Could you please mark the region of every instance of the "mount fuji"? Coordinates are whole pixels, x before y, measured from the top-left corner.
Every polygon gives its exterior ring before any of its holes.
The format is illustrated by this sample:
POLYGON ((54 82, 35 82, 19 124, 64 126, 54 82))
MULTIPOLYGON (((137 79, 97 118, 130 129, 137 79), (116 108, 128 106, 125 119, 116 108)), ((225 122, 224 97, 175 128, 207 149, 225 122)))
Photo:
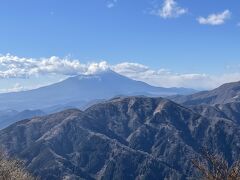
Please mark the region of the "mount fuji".
POLYGON ((102 100, 112 98, 118 96, 130 96, 141 95, 154 97, 159 96, 182 95, 190 94, 196 91, 192 89, 182 88, 171 88, 155 87, 143 82, 134 80, 119 74, 111 70, 107 70, 93 75, 81 75, 75 76, 54 84, 36 89, 26 91, 7 93, 0 94, 0 109, 12 109, 20 111, 28 109, 44 109, 52 107, 82 107, 96 100, 102 100))

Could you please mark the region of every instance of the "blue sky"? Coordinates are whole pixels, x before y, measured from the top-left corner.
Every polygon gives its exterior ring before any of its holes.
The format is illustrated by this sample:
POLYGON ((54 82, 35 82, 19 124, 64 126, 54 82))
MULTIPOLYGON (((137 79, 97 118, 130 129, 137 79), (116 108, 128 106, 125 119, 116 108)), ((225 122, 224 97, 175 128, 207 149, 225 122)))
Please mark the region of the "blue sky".
MULTIPOLYGON (((25 58, 48 58, 54 56, 62 58, 77 59, 82 63, 106 61, 111 65, 121 64, 123 62, 133 62, 144 65, 156 71, 164 69, 174 74, 198 74, 210 76, 215 76, 224 74, 235 73, 234 78, 228 78, 222 82, 238 79, 236 74, 240 71, 239 67, 240 61, 240 20, 240 1, 234 0, 200 0, 98 0, 43 0, 39 1, 29 0, 21 0, 17 1, 9 0, 2 0, 0 8, 0 20, 1 24, 0 33, 0 55, 5 56, 9 53, 14 56, 25 58), (200 16, 202 20, 200 23, 200 16)), ((19 77, 13 78, 5 79, 0 80, 5 82, 9 87, 21 81, 25 85, 33 83, 32 80, 27 80, 19 77)), ((161 82, 157 83, 154 81, 155 85, 169 86, 174 84, 167 85, 161 82)), ((196 88, 209 88, 205 84, 204 86, 196 88)), ((177 86, 185 85, 178 82, 177 86)), ((7 85, 1 85, 3 90, 7 85)), ((60 73, 57 77, 65 75, 60 73)), ((43 84, 49 83, 43 80, 43 84)), ((218 86, 221 82, 216 83, 218 86)))

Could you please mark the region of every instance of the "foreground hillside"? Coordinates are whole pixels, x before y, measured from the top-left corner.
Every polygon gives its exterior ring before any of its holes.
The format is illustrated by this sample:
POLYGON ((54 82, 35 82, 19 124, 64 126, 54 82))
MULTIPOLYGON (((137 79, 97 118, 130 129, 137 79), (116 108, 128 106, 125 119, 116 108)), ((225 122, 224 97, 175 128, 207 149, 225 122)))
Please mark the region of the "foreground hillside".
POLYGON ((194 176, 195 172, 192 166, 191 159, 198 156, 202 147, 207 147, 212 150, 222 153, 225 158, 230 164, 235 160, 239 158, 240 152, 240 129, 235 121, 229 119, 216 117, 208 119, 195 111, 191 110, 166 99, 158 98, 131 97, 127 98, 117 98, 110 101, 98 104, 91 107, 84 111, 72 109, 40 118, 35 118, 18 122, 0 132, 0 143, 3 149, 10 154, 24 160, 28 169, 35 174, 45 179, 61 179, 65 178, 76 179, 160 179, 183 179, 194 176))

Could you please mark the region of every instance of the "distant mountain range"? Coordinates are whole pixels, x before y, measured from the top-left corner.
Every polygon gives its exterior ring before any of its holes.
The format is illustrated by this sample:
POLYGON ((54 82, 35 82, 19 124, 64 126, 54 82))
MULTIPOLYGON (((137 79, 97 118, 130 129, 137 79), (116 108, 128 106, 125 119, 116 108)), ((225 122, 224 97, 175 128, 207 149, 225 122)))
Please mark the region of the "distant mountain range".
POLYGON ((230 119, 236 123, 240 125, 240 82, 234 82, 230 83, 224 84, 223 85, 217 88, 210 91, 205 91, 197 93, 190 95, 180 95, 168 97, 172 100, 185 106, 206 117, 217 118, 221 118, 230 119))
POLYGON ((42 116, 47 114, 40 110, 26 110, 19 112, 15 110, 2 110, 4 111, 0 111, 0 129, 2 129, 20 120, 26 119, 28 118, 32 118, 38 116, 42 116))
MULTIPOLYGON (((70 109, 40 117, 29 118, 15 123, 0 131, 0 148, 6 151, 11 156, 17 157, 25 162, 28 170, 42 179, 69 179, 73 180, 82 179, 90 180, 95 179, 150 179, 154 180, 163 179, 185 180, 198 177, 198 173, 192 163, 192 158, 197 158, 201 156, 201 149, 206 148, 221 155, 230 165, 240 158, 240 97, 240 83, 236 82, 223 85, 213 90, 201 92, 190 95, 174 96, 169 96, 173 101, 164 98, 139 96, 129 97, 120 96, 109 100, 99 100, 96 104, 94 100, 88 104, 87 110, 70 109)), ((91 87, 98 79, 101 83, 106 82, 105 76, 112 77, 117 74, 110 72, 111 76, 105 73, 86 80, 90 76, 82 76, 74 77, 60 83, 50 86, 53 90, 62 87, 70 87, 74 84, 78 87, 76 82, 95 82, 82 87, 91 87)), ((47 110, 51 113, 62 108, 56 105, 47 110)), ((7 112, 16 116, 19 112, 13 111, 7 112)), ((68 94, 72 97, 75 91, 71 93, 69 88, 68 94)), ((4 111, 1 111, 0 116, 4 117, 4 111)), ((35 112, 38 116, 42 111, 35 112)), ((22 114, 31 114, 31 111, 22 114)), ((132 92, 136 91, 132 87, 132 92)))
POLYGON ((179 103, 186 105, 196 105, 203 104, 210 105, 219 104, 223 104, 235 102, 240 102, 240 82, 231 82, 233 83, 228 83, 221 86, 213 90, 209 91, 205 91, 185 96, 181 95, 171 97, 169 98, 179 103))
POLYGON ((145 83, 140 81, 136 81, 109 70, 95 75, 81 75, 69 78, 61 82, 48 86, 32 90, 19 92, 0 94, 0 109, 12 109, 16 110, 21 111, 28 109, 34 110, 35 109, 43 109, 52 108, 56 107, 60 109, 64 109, 64 107, 82 107, 86 106, 89 102, 93 102, 93 101, 112 98, 116 96, 127 95, 133 96, 137 95, 158 96, 166 96, 180 94, 189 94, 197 91, 192 89, 180 88, 164 88, 151 86, 145 83))

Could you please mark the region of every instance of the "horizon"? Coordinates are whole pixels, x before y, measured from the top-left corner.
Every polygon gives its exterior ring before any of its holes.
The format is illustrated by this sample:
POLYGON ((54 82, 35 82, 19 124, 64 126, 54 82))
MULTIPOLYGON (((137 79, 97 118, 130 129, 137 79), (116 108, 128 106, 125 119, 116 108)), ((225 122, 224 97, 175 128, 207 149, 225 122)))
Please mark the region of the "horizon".
POLYGON ((99 68, 110 67, 118 73, 133 79, 139 80, 158 87, 182 87, 203 90, 213 89, 225 83, 240 81, 240 53, 239 49, 240 35, 240 14, 237 8, 240 2, 229 3, 225 0, 210 2, 206 0, 199 2, 188 2, 181 0, 153 0, 133 1, 119 0, 81 1, 71 0, 66 3, 54 0, 37 2, 26 0, 26 3, 3 1, 0 10, 0 20, 2 24, 0 31, 1 42, 0 47, 0 92, 20 91, 24 89, 30 89, 54 83, 73 75, 83 74, 95 67, 99 68))
MULTIPOLYGON (((5 91, 1 91, 1 88, 0 90, 0 94, 10 93, 21 92, 29 91, 34 90, 38 90, 36 89, 47 87, 55 84, 58 83, 64 82, 66 80, 70 78, 80 77, 81 76, 88 77, 92 77, 96 76, 96 77, 100 76, 109 72, 112 72, 122 76, 130 79, 131 80, 139 81, 147 84, 153 87, 166 88, 182 88, 190 90, 193 90, 193 93, 195 93, 203 91, 210 91, 214 89, 199 89, 189 88, 178 86, 180 87, 171 86, 167 87, 161 86, 157 86, 153 84, 136 79, 129 77, 119 73, 114 70, 110 68, 106 68, 108 69, 99 69, 94 72, 89 72, 75 75, 69 76, 65 76, 67 77, 49 83, 33 87, 31 87, 28 89, 23 87, 19 84, 15 85, 15 87, 10 89, 6 89, 5 91)), ((213 88, 215 89, 227 83, 225 83, 213 88)), ((234 83, 239 81, 235 81, 233 82, 228 82, 230 83, 234 83)))
MULTIPOLYGON (((24 89, 24 88, 20 86, 15 86, 17 87, 10 89, 6 89, 8 90, 0 92, 0 94, 10 93, 21 92, 35 90, 53 85, 57 83, 60 83, 71 78, 74 78, 84 76, 86 78, 93 77, 97 77, 109 73, 107 72, 116 73, 118 75, 123 76, 121 77, 127 78, 131 80, 133 80, 138 81, 140 80, 134 79, 131 78, 118 73, 113 70, 109 68, 107 69, 102 70, 92 73, 87 73, 81 74, 70 76, 64 78, 59 80, 59 81, 54 82, 40 86, 33 87, 29 89, 24 89)), ((152 85, 146 82, 142 81, 139 82, 142 82, 153 87, 166 88, 182 88, 186 89, 193 90, 193 92, 198 92, 198 90, 190 88, 178 87, 170 86, 172 87, 163 87, 152 85)), ((109 75, 111 75, 110 73, 109 75)))

